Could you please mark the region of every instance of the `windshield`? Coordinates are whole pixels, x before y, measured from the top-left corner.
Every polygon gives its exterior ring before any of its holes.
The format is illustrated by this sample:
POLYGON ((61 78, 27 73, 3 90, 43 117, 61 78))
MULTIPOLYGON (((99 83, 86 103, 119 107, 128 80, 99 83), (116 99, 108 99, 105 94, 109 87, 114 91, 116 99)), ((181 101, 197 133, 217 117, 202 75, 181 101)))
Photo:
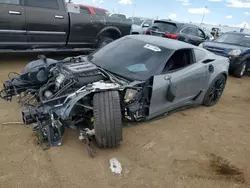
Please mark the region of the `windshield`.
POLYGON ((244 34, 230 33, 226 33, 220 36, 220 37, 216 39, 216 42, 231 44, 241 46, 250 47, 250 35, 244 34))
POLYGON ((143 23, 144 19, 138 18, 130 18, 133 20, 133 24, 138 25, 139 26, 143 23))
POLYGON ((158 29, 158 31, 163 32, 175 33, 177 29, 176 24, 168 22, 155 22, 152 27, 153 31, 154 29, 158 29))
POLYGON ((171 50, 144 42, 135 39, 129 38, 125 38, 123 39, 117 40, 104 47, 99 50, 88 56, 88 59, 98 66, 110 72, 118 75, 122 77, 134 80, 146 80, 152 76, 155 75, 160 65, 164 66, 167 61, 172 53, 172 50, 171 50))
POLYGON ((96 14, 97 15, 101 16, 105 16, 106 14, 105 10, 98 9, 94 8, 94 10, 96 14))
POLYGON ((126 19, 126 16, 122 14, 111 14, 110 17, 121 18, 122 19, 126 19))

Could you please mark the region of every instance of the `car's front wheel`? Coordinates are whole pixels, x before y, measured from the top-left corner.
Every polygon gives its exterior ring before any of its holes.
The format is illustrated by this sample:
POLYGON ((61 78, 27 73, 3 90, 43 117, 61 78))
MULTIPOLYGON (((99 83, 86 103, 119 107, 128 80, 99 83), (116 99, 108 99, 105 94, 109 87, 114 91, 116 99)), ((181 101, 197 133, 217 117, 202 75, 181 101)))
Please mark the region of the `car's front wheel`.
POLYGON ((245 61, 241 63, 238 68, 234 71, 233 75, 238 78, 240 78, 244 76, 246 69, 247 65, 245 61))
POLYGON ((207 91, 204 98, 203 103, 204 106, 212 106, 216 104, 219 100, 222 95, 226 85, 226 77, 222 74, 218 76, 212 81, 212 82, 207 91))
POLYGON ((119 146, 121 141, 122 141, 122 118, 121 113, 120 100, 118 91, 106 91, 104 92, 97 93, 94 95, 93 102, 93 108, 95 136, 96 141, 98 146, 102 148, 111 148, 119 146))

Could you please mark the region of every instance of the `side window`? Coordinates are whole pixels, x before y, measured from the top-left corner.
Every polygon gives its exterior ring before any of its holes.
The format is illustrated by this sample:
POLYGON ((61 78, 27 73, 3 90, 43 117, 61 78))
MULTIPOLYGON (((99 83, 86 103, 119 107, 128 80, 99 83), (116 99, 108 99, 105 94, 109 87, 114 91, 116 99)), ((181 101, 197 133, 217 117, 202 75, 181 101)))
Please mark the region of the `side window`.
POLYGON ((89 14, 91 14, 88 8, 84 7, 80 7, 80 13, 89 14))
POLYGON ((14 4, 19 5, 20 4, 20 0, 0 0, 0 4, 14 4))
POLYGON ((27 6, 29 6, 41 8, 55 9, 59 9, 59 6, 57 0, 26 0, 27 6))
POLYGON ((182 33, 189 34, 189 28, 187 27, 185 28, 181 31, 182 33))
POLYGON ((199 29, 198 30, 198 36, 202 38, 205 38, 205 35, 203 31, 199 29))
POLYGON ((180 69, 181 69, 190 65, 193 64, 192 51, 193 50, 187 49, 183 49, 185 50, 180 50, 176 51, 168 61, 166 64, 165 69, 164 67, 163 73, 168 73, 166 72, 174 71, 180 69))
POLYGON ((198 62, 204 59, 206 55, 206 54, 203 50, 195 49, 194 48, 195 58, 196 58, 196 62, 198 62))
POLYGON ((193 27, 189 27, 190 34, 196 36, 198 36, 198 32, 197 28, 193 27))
POLYGON ((94 7, 94 10, 96 14, 97 15, 101 16, 105 16, 106 14, 104 10, 96 9, 94 7))
POLYGON ((143 23, 146 24, 148 24, 150 27, 153 23, 153 21, 151 20, 147 20, 143 23))

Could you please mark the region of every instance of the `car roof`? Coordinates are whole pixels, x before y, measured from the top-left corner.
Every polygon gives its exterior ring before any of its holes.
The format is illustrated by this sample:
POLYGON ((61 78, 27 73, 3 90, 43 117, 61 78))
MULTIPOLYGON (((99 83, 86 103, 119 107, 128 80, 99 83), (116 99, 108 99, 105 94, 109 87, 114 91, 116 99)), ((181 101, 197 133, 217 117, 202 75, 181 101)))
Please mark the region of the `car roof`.
POLYGON ((141 19, 145 20, 149 19, 150 20, 154 20, 152 18, 140 17, 128 17, 131 19, 141 19))
POLYGON ((176 50, 187 48, 196 48, 196 47, 192 45, 181 41, 170 39, 165 38, 156 36, 146 35, 127 35, 129 36, 125 36, 125 38, 131 38, 137 40, 139 40, 143 42, 152 44, 154 45, 163 47, 167 49, 176 50))
POLYGON ((173 21, 169 19, 163 19, 159 20, 155 20, 155 22, 161 22, 165 23, 163 22, 170 23, 178 25, 176 26, 179 27, 184 27, 189 26, 198 28, 200 27, 194 24, 186 23, 185 23, 174 21, 173 21))

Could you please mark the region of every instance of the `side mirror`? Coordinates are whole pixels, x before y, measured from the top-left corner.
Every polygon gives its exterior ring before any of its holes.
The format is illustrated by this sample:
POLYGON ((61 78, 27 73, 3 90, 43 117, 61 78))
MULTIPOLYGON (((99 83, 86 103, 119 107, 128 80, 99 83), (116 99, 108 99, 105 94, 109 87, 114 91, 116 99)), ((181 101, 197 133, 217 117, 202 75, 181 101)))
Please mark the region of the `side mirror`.
POLYGON ((167 95, 166 97, 168 102, 173 102, 176 96, 176 84, 173 84, 171 81, 171 76, 167 75, 164 79, 168 81, 169 81, 169 85, 167 91, 167 95))
POLYGON ((142 28, 143 27, 149 27, 149 24, 143 24, 142 28))

